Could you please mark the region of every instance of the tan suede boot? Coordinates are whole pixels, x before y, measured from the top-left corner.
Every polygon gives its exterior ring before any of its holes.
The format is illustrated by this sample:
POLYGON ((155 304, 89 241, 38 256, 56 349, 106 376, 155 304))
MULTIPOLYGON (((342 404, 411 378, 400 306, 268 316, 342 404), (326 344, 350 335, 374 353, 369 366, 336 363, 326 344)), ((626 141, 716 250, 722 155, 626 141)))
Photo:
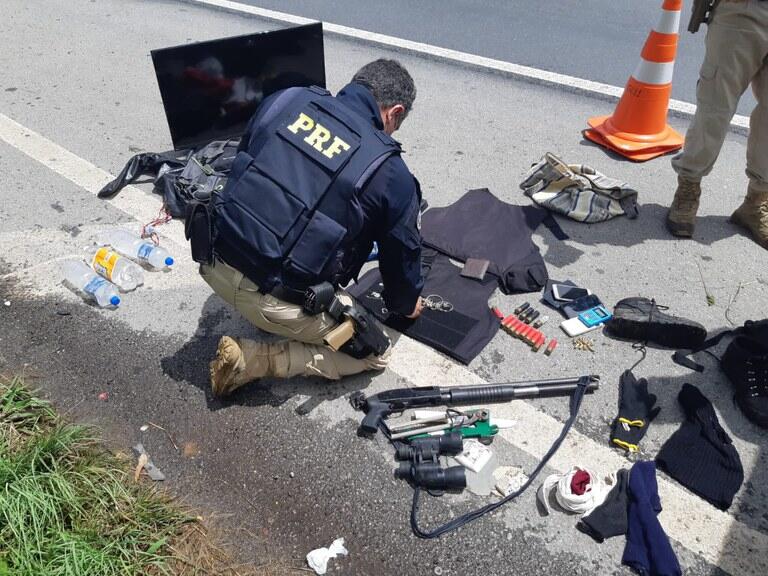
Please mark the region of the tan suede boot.
POLYGON ((672 204, 669 209, 666 220, 666 225, 669 231, 674 235, 680 237, 691 237, 694 233, 696 214, 698 209, 701 192, 700 182, 690 181, 678 175, 678 186, 672 204))
POLYGON ((751 234, 754 240, 763 248, 768 249, 768 192, 758 192, 749 186, 746 198, 743 202, 731 216, 731 222, 740 226, 748 230, 751 234))
POLYGON ((288 342, 272 343, 257 342, 246 339, 234 339, 224 335, 219 342, 215 358, 210 364, 210 381, 213 394, 219 398, 230 394, 238 388, 248 383, 263 377, 286 377, 288 370, 288 342))

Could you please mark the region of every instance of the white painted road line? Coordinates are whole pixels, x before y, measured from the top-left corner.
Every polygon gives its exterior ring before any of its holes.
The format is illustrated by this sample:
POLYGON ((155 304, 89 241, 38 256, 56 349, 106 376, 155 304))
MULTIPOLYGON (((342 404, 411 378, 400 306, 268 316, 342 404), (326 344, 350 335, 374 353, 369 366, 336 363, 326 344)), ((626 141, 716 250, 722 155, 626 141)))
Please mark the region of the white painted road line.
MULTIPOLYGON (((687 548, 733 575, 762 576, 768 573, 768 535, 753 529, 660 476, 659 489, 664 505, 661 520, 668 534, 687 548)), ((94 194, 113 176, 0 113, 0 139, 69 180, 94 194)), ((394 373, 415 385, 431 385, 438 381, 444 385, 477 384, 486 383, 478 375, 421 344, 401 335, 395 346, 390 368, 394 373)), ((522 401, 494 407, 494 413, 503 418, 513 418, 519 423, 512 429, 503 432, 503 437, 514 446, 538 458, 544 454, 561 429, 561 423, 528 403, 522 401)), ((628 464, 617 452, 573 430, 551 463, 556 470, 565 471, 574 463, 583 463, 605 472, 610 472, 628 464)), ((161 199, 149 196, 139 189, 129 187, 110 202, 142 223, 156 213, 161 199)), ((181 247, 185 244, 180 223, 172 222, 164 229, 181 247)), ((191 277, 198 275, 188 259, 178 267, 181 274, 191 277)))
MULTIPOLYGON (((0 139, 80 187, 96 195, 104 185, 113 180, 114 176, 72 153, 41 135, 0 113, 0 139)), ((158 197, 158 202, 141 202, 136 200, 147 197, 145 193, 137 188, 128 186, 108 202, 135 218, 143 225, 156 218, 162 205, 158 197)), ((163 226, 162 235, 170 238, 181 247, 187 246, 182 224, 177 221, 172 221, 163 226)))
MULTIPOLYGON (((324 32, 343 37, 350 38, 431 58, 438 59, 508 75, 533 82, 596 96, 604 99, 619 100, 624 88, 572 76, 508 62, 423 43, 327 22, 323 22, 324 32)), ((273 21, 297 25, 302 25, 316 22, 316 20, 304 17, 244 4, 230 0, 182 0, 188 2, 246 14, 273 21)), ((697 107, 691 103, 672 99, 669 106, 670 110, 685 117, 692 117, 697 107)), ((730 126, 742 132, 749 127, 749 118, 742 115, 734 115, 730 126)), ((627 70, 628 79, 632 70, 627 70)))

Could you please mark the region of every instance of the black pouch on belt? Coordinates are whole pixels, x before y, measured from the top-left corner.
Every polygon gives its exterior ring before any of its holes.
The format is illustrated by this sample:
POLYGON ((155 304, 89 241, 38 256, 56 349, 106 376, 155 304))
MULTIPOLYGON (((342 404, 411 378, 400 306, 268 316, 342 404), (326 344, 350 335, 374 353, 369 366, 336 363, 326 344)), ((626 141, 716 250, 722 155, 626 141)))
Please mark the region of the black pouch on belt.
POLYGON ((191 201, 187 206, 185 224, 185 236, 190 242, 192 257, 195 262, 206 264, 210 264, 213 260, 213 242, 214 238, 212 220, 208 202, 191 201))

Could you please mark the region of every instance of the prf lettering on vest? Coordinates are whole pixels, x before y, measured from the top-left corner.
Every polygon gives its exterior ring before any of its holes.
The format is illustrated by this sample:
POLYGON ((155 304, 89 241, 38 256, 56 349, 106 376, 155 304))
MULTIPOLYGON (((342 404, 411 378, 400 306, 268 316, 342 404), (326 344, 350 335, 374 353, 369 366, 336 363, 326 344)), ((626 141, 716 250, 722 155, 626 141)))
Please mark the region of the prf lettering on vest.
POLYGON ((332 135, 330 131, 321 124, 317 123, 309 116, 302 112, 296 120, 286 128, 296 135, 300 132, 310 132, 304 141, 329 159, 342 152, 350 149, 350 145, 340 138, 332 135), (322 146, 334 137, 332 141, 326 148, 322 146))

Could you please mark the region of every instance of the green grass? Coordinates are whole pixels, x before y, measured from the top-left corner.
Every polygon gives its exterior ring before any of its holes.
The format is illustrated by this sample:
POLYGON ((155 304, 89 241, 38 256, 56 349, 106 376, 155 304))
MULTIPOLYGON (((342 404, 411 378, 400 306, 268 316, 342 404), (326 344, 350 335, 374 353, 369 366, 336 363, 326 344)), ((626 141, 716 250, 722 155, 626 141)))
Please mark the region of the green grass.
POLYGON ((193 518, 146 482, 134 482, 127 462, 106 451, 95 438, 92 429, 62 422, 49 405, 36 397, 17 379, 0 382, 0 576, 101 576, 141 574, 203 574, 209 571, 178 569, 179 557, 172 543, 195 522, 193 518))

